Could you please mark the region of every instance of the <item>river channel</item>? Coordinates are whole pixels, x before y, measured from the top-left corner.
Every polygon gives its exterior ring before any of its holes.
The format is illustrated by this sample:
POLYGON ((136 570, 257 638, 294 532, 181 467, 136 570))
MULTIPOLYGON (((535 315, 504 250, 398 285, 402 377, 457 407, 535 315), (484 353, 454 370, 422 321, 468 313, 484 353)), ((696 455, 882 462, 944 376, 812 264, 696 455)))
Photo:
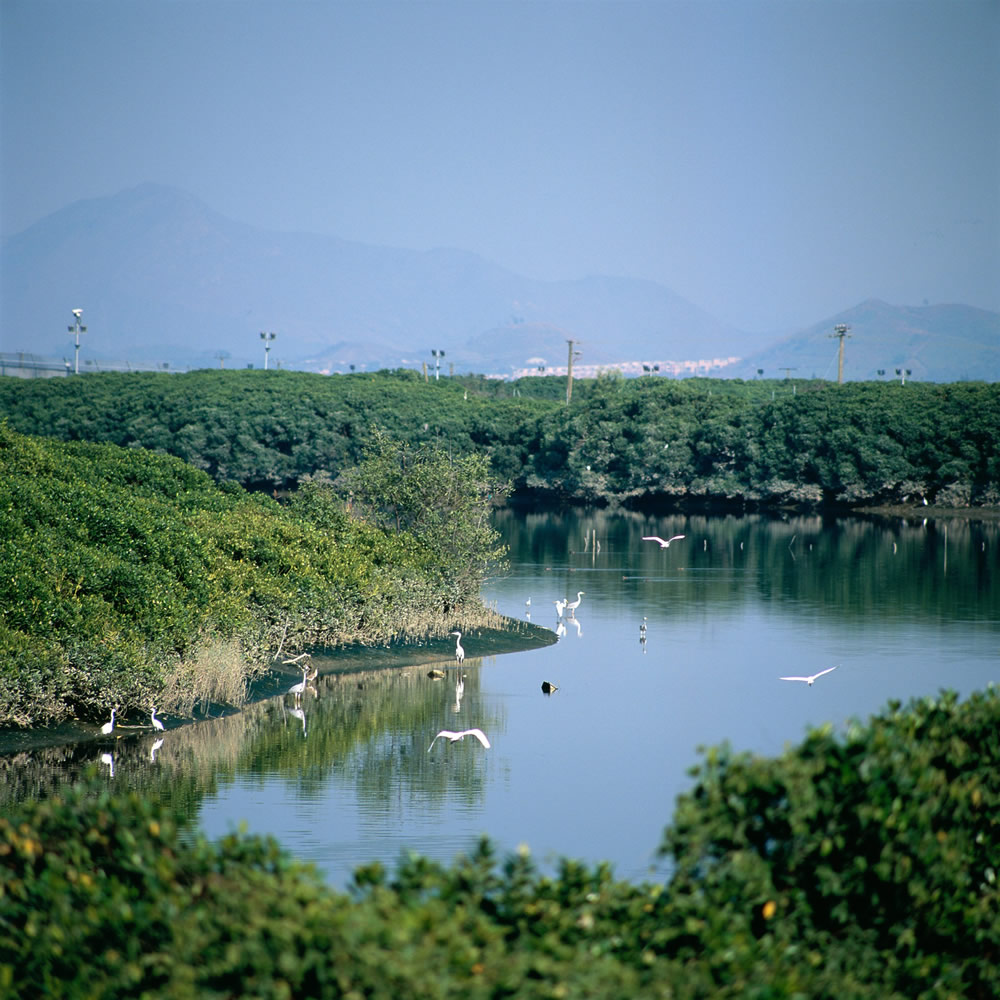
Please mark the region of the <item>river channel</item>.
POLYGON ((809 727, 863 722, 889 704, 950 689, 964 695, 1000 681, 1000 523, 993 521, 751 514, 658 516, 621 512, 527 513, 504 509, 496 523, 510 549, 510 573, 486 586, 482 597, 501 613, 551 630, 552 643, 522 652, 498 654, 477 634, 463 635, 464 663, 456 664, 453 637, 424 651, 421 662, 390 666, 384 654, 320 661, 325 672, 297 707, 293 696, 270 698, 237 714, 119 740, 120 747, 47 748, 4 760, 8 797, 50 785, 88 761, 111 780, 170 800, 212 838, 238 828, 275 836, 292 855, 317 865, 332 886, 343 889, 357 866, 378 860, 391 869, 410 850, 448 863, 485 833, 503 855, 526 844, 542 868, 552 870, 561 856, 611 864, 617 876, 635 881, 666 877, 655 851, 701 748, 728 741, 735 750, 772 755, 801 740, 809 727), (481 729, 490 747, 471 736, 452 742, 436 732, 481 729), (555 601, 579 597, 579 607, 558 617, 555 601), (835 666, 812 685, 780 678, 811 675, 835 666), (665 548, 643 536, 679 537, 665 548))

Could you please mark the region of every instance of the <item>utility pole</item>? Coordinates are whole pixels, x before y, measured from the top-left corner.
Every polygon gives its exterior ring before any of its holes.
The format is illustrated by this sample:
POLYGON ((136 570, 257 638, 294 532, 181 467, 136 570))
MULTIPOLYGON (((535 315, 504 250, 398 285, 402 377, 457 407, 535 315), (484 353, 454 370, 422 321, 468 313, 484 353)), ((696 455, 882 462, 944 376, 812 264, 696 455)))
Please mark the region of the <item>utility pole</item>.
POLYGON ((572 392, 574 349, 575 341, 571 340, 566 340, 569 346, 568 355, 567 378, 566 403, 570 403, 572 392))
POLYGON ((838 384, 842 384, 843 380, 843 369, 844 341, 845 337, 852 336, 847 332, 852 328, 845 324, 839 324, 835 326, 835 333, 828 336, 839 338, 838 365, 838 384))
POLYGON ((67 328, 71 334, 75 334, 75 361, 74 370, 75 374, 79 374, 79 348, 80 344, 79 337, 81 333, 86 333, 87 327, 81 325, 80 321, 82 314, 82 309, 73 309, 72 313, 74 316, 74 325, 67 328))

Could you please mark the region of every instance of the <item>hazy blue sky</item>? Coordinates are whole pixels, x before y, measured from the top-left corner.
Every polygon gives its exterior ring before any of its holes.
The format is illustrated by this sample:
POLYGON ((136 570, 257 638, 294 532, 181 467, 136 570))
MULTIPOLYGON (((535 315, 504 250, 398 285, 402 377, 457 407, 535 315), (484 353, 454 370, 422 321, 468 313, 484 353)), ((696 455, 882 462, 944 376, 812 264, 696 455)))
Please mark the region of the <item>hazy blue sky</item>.
POLYGON ((77 199, 106 196, 150 179, 182 187, 227 216, 261 227, 319 232, 366 242, 418 249, 451 246, 471 250, 525 275, 551 280, 600 273, 653 278, 730 323, 758 331, 814 323, 872 296, 900 304, 949 301, 1000 310, 1000 0, 715 0, 642 2, 224 2, 0 0, 0 225, 7 236, 77 199))

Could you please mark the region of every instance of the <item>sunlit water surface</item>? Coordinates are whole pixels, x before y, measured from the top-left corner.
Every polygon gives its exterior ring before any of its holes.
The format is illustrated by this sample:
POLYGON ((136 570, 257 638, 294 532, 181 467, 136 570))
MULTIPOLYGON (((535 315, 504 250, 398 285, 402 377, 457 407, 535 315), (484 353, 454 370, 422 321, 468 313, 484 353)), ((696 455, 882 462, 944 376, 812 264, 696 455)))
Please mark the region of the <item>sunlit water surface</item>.
POLYGON ((5 800, 40 793, 86 765, 98 765, 109 782, 168 800, 214 837, 239 828, 276 837, 293 856, 314 863, 334 887, 345 887, 356 867, 378 860, 391 870, 409 850, 448 863, 488 834, 502 855, 526 844, 546 871, 564 857, 611 863, 617 876, 635 881, 666 877, 655 852, 679 794, 690 788, 699 748, 728 741, 735 750, 772 755, 801 740, 809 727, 866 720, 889 704, 952 689, 964 696, 1000 680, 1000 526, 996 522, 745 516, 647 516, 625 513, 523 514, 504 510, 496 522, 511 550, 511 573, 488 584, 483 597, 503 613, 551 629, 551 645, 497 656, 485 636, 464 635, 465 663, 456 667, 453 638, 441 639, 420 651, 432 662, 392 667, 385 651, 322 661, 324 672, 298 711, 289 695, 250 705, 239 714, 153 731, 124 730, 102 740, 2 758, 5 800), (492 744, 488 750, 472 738, 431 743, 439 729, 482 728, 492 744), (579 609, 559 620, 553 601, 582 593, 579 609), (781 676, 811 674, 835 665, 811 687, 781 676), (641 536, 684 534, 665 550, 641 536), (544 680, 558 688, 543 694, 544 680))
MULTIPOLYGON (((356 866, 378 859, 391 868, 407 850, 448 861, 487 833, 504 854, 525 843, 545 868, 563 856, 612 863, 617 876, 634 880, 664 877, 654 854, 678 794, 691 786, 688 769, 700 759, 696 748, 728 741, 734 749, 774 755, 803 737, 808 727, 866 719, 894 700, 936 694, 945 687, 964 695, 1000 680, 1000 602, 997 525, 806 518, 647 516, 609 513, 524 515, 504 511, 497 523, 511 547, 511 573, 487 586, 483 597, 503 614, 530 619, 561 634, 551 647, 495 657, 477 658, 476 637, 465 636, 464 690, 456 700, 457 669, 450 656, 440 664, 450 676, 432 681, 423 667, 404 671, 369 737, 326 762, 270 772, 266 759, 238 772, 204 800, 198 817, 206 833, 220 835, 244 820, 250 831, 273 833, 295 856, 315 862, 334 885, 345 885, 356 866), (427 748, 438 729, 483 728, 492 744, 487 750, 472 738, 427 748), (584 593, 575 615, 558 619, 553 601, 584 593), (838 669, 810 685, 778 679, 785 675, 809 675, 836 663, 838 669), (666 550, 641 538, 685 534, 666 550), (558 686, 550 696, 541 691, 543 680, 558 686)), ((303 745, 319 738, 325 689, 304 704, 309 727, 275 713, 273 724, 303 745)), ((354 685, 350 697, 363 701, 367 688, 354 685)))

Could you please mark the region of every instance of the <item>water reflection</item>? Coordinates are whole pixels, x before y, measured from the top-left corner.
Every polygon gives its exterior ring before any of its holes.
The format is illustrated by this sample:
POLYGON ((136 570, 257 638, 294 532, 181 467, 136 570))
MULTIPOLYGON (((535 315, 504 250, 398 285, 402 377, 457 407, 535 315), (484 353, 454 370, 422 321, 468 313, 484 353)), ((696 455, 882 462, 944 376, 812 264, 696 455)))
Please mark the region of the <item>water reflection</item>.
POLYGON ((934 694, 944 686, 966 693, 1000 677, 1000 527, 996 523, 895 521, 850 518, 674 515, 660 518, 623 512, 527 515, 505 510, 497 523, 511 547, 511 574, 491 584, 483 596, 503 614, 536 618, 558 641, 530 652, 495 657, 485 636, 474 633, 438 640, 434 655, 405 666, 381 649, 314 662, 297 697, 284 680, 272 698, 225 717, 160 731, 121 729, 95 742, 0 756, 0 803, 49 794, 84 768, 96 768, 117 786, 166 800, 215 836, 245 820, 252 832, 273 833, 296 856, 316 862, 336 885, 346 884, 354 867, 378 859, 390 865, 408 848, 447 861, 487 832, 506 850, 526 841, 543 863, 559 854, 614 863, 621 877, 642 878, 699 746, 728 740, 737 748, 775 754, 813 725, 865 717, 892 700, 934 694), (435 733, 478 730, 490 741, 488 750, 473 737, 435 742, 435 733), (835 664, 839 667, 814 685, 782 683, 782 676, 811 676, 835 664), (642 540, 685 535, 666 548, 642 540))

